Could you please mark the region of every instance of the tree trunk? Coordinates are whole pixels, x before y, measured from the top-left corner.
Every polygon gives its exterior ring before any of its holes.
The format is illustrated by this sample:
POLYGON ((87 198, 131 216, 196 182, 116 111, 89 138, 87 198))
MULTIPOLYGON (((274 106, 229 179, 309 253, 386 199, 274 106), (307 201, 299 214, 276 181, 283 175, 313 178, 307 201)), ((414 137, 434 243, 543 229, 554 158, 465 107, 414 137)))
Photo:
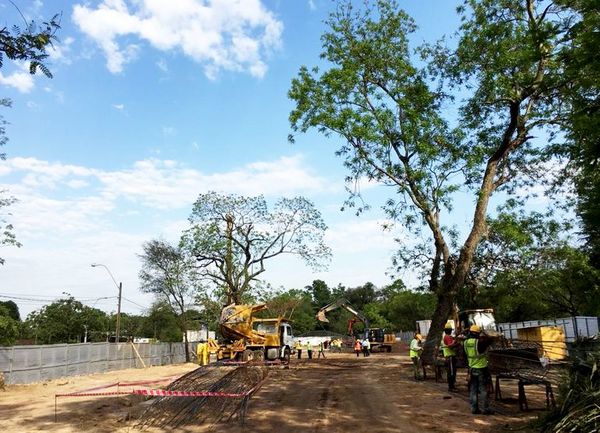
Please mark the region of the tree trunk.
POLYGON ((189 344, 188 340, 187 329, 184 329, 183 332, 184 338, 185 354, 186 362, 190 362, 189 344))
POLYGON ((435 350, 439 345, 441 340, 444 326, 446 322, 451 315, 456 298, 457 291, 443 285, 441 290, 437 297, 437 303, 436 308, 432 317, 431 325, 426 339, 422 356, 423 363, 432 364, 434 360, 435 350))

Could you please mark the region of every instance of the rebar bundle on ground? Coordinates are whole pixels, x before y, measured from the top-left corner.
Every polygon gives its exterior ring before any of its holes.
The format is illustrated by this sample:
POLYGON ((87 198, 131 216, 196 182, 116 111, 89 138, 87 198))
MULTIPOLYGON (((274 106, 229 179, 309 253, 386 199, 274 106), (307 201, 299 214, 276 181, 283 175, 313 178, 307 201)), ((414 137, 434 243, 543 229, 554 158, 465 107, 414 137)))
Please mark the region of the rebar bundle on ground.
POLYGON ((248 401, 251 395, 260 385, 267 375, 267 368, 259 365, 246 365, 237 367, 221 366, 209 366, 201 367, 185 375, 169 385, 165 391, 178 391, 211 394, 202 396, 173 396, 157 397, 142 415, 135 427, 141 428, 152 427, 175 427, 192 423, 208 423, 212 424, 233 419, 237 415, 238 419, 243 422, 248 401))

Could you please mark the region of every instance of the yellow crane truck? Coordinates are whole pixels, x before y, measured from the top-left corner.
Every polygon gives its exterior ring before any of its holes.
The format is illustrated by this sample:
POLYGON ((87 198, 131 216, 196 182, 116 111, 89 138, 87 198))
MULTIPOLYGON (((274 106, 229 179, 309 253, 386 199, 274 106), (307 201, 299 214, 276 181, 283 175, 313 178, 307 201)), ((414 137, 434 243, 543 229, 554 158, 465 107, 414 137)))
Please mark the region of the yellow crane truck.
POLYGON ((272 318, 256 318, 255 314, 266 309, 266 304, 249 305, 245 304, 231 304, 223 308, 219 322, 220 333, 225 340, 224 344, 209 343, 210 350, 216 353, 219 360, 226 359, 239 361, 262 360, 273 361, 278 359, 289 363, 293 341, 292 328, 288 320, 282 317, 272 318))

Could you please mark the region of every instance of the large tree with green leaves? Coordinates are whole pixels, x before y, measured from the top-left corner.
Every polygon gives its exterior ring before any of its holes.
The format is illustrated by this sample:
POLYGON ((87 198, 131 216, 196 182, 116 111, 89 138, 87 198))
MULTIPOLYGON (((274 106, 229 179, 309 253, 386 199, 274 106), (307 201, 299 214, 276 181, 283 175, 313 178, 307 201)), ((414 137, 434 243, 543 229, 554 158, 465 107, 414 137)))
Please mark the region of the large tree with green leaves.
POLYGON ((34 338, 36 342, 43 344, 71 343, 84 341, 86 333, 90 336, 94 335, 97 340, 101 341, 106 330, 107 317, 105 313, 97 309, 86 306, 71 296, 60 299, 29 314, 24 324, 25 331, 28 337, 34 338))
POLYGON ((300 258, 313 268, 321 268, 326 265, 330 255, 330 250, 324 243, 323 239, 326 228, 320 213, 309 200, 302 197, 282 198, 275 203, 273 209, 269 210, 263 196, 247 197, 209 192, 198 197, 189 220, 191 225, 182 238, 182 244, 187 251, 196 258, 197 268, 199 276, 225 292, 228 303, 242 303, 244 294, 266 269, 265 262, 279 255, 292 255, 300 258))
POLYGON ((583 232, 595 266, 600 268, 600 112, 600 60, 597 49, 600 45, 600 15, 597 0, 555 0, 555 2, 569 12, 573 19, 567 23, 568 29, 567 37, 561 49, 561 60, 565 65, 562 85, 560 89, 561 99, 569 103, 571 110, 564 123, 568 136, 568 146, 560 148, 570 161, 567 167, 566 175, 574 178, 578 200, 577 209, 583 223, 583 232))
MULTIPOLYGON (((542 152, 547 143, 542 139, 534 143, 534 136, 546 133, 563 118, 565 107, 554 98, 562 68, 557 59, 566 28, 555 4, 533 0, 467 0, 458 10, 462 20, 455 48, 447 48, 441 43, 423 46, 418 50, 422 57, 419 61, 409 47, 409 35, 416 29, 413 20, 392 0, 375 0, 356 10, 350 0, 340 4, 328 21, 329 29, 322 37, 325 70, 302 67, 288 94, 296 104, 289 117, 294 132, 304 132, 314 128, 326 135, 335 135, 343 140, 336 154, 344 158, 352 180, 366 179, 394 187, 397 193, 384 206, 389 215, 426 242, 415 247, 401 246, 400 256, 407 267, 426 256, 429 273, 429 288, 436 298, 436 306, 424 356, 431 357, 453 305, 469 274, 478 244, 487 229, 486 221, 491 196, 499 191, 509 194, 519 187, 526 187, 539 179, 544 172, 542 152), (462 238, 458 240, 444 221, 452 211, 456 193, 470 193, 473 201, 471 222, 462 238), (454 122, 454 112, 459 112, 459 122, 454 122)), ((352 193, 348 202, 353 205, 357 193, 352 193)))
POLYGON ((143 253, 139 256, 142 261, 142 268, 139 273, 140 287, 143 292, 154 294, 158 300, 169 306, 177 319, 180 330, 184 337, 186 361, 190 361, 187 335, 188 319, 186 312, 192 304, 198 288, 198 276, 193 257, 189 255, 179 246, 174 246, 163 240, 152 240, 143 244, 143 253))

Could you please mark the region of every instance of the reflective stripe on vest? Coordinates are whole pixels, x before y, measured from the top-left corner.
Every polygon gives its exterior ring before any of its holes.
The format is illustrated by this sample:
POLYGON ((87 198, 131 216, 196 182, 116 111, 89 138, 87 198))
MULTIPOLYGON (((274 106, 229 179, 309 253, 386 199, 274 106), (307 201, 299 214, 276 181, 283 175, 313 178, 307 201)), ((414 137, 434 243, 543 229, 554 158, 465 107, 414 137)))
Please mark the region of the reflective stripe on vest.
POLYGON ((443 352, 444 357, 456 356, 456 352, 454 348, 451 348, 445 345, 444 341, 444 337, 442 337, 442 341, 441 344, 443 352))
POLYGON ((468 338, 464 343, 465 353, 468 359, 468 363, 470 368, 482 369, 488 366, 487 355, 478 353, 477 346, 477 339, 473 338, 468 338))

